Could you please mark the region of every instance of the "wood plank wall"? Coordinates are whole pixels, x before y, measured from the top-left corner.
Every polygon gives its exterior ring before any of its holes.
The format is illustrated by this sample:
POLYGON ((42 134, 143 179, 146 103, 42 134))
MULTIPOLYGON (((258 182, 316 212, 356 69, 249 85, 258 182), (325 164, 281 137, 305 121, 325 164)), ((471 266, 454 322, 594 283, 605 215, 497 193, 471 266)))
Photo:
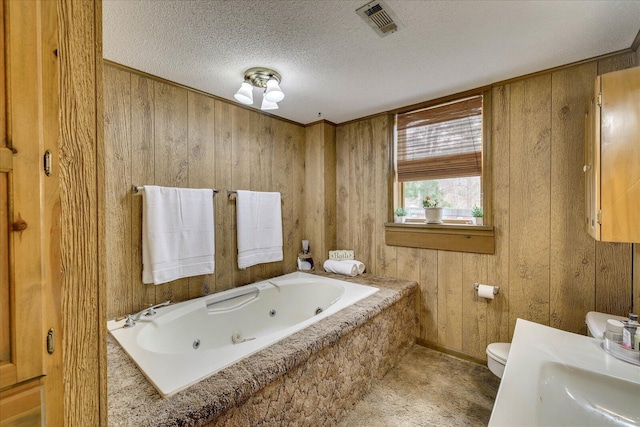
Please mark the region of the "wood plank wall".
MULTIPOLYGON (((492 95, 492 158, 496 255, 483 255, 387 246, 384 242, 384 222, 389 220, 388 191, 388 130, 393 124, 393 117, 382 115, 338 126, 336 131, 337 217, 337 247, 355 250, 357 258, 366 263, 368 272, 419 281, 421 292, 419 302, 420 324, 419 338, 429 344, 485 360, 485 347, 492 342, 511 340, 516 319, 520 317, 578 333, 587 333, 583 318, 590 309, 626 316, 632 300, 632 255, 636 259, 636 290, 638 286, 638 254, 633 255, 632 245, 595 242, 582 229, 584 203, 583 160, 584 111, 597 74, 634 66, 635 53, 624 54, 533 76, 494 87, 492 95), (472 287, 475 281, 500 286, 500 295, 492 301, 477 298, 472 287)), ((635 291, 636 309, 639 297, 635 291)))
POLYGON ((310 241, 311 254, 316 265, 316 269, 321 269, 324 262, 328 257, 328 251, 336 248, 336 222, 335 211, 336 207, 335 136, 335 126, 325 122, 321 122, 305 127, 305 213, 306 217, 304 237, 310 241))
POLYGON ((108 318, 139 310, 143 304, 185 300, 293 271, 304 231, 304 189, 305 131, 303 127, 261 114, 170 83, 106 63, 104 70, 105 137, 106 163, 106 218, 108 318), (216 188, 221 191, 215 198, 216 246, 215 271, 213 275, 184 279, 157 286, 141 284, 141 196, 132 194, 131 185, 149 184, 196 188, 216 188), (255 266, 242 271, 237 269, 237 251, 235 228, 235 200, 227 197, 226 189, 240 189, 262 191, 279 191, 282 195, 284 261, 255 266))

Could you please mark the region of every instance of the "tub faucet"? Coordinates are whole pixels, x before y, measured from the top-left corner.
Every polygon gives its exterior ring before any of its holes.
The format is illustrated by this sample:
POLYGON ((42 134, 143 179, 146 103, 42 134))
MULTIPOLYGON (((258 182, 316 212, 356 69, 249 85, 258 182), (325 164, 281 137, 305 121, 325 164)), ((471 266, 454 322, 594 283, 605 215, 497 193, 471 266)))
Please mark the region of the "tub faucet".
POLYGON ((146 308, 135 314, 128 314, 124 327, 127 328, 135 326, 135 322, 139 320, 143 316, 152 316, 156 314, 155 309, 161 307, 169 305, 171 301, 165 301, 165 302, 155 305, 146 308))

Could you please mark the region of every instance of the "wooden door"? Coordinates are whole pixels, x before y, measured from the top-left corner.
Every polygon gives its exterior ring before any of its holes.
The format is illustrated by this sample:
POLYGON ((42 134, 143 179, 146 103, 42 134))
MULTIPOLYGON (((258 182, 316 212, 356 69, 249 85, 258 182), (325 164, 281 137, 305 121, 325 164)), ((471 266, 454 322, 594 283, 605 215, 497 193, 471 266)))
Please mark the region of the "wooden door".
POLYGON ((600 185, 601 201, 601 237, 603 241, 626 242, 640 242, 640 223, 638 219, 640 208, 640 68, 636 67, 602 75, 601 142, 601 180, 600 185))

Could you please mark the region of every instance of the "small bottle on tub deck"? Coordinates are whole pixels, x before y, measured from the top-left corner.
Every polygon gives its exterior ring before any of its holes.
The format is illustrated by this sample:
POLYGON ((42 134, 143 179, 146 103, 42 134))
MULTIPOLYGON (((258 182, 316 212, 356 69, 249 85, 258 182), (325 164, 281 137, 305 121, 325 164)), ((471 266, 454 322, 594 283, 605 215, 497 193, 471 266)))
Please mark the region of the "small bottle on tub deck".
POLYGON ((634 349, 634 345, 635 337, 639 325, 638 320, 638 315, 630 312, 628 321, 624 322, 623 339, 622 346, 628 349, 634 349))
POLYGON ((608 319, 607 322, 605 336, 608 339, 618 344, 621 344, 623 340, 623 336, 624 324, 618 320, 612 319, 608 319))

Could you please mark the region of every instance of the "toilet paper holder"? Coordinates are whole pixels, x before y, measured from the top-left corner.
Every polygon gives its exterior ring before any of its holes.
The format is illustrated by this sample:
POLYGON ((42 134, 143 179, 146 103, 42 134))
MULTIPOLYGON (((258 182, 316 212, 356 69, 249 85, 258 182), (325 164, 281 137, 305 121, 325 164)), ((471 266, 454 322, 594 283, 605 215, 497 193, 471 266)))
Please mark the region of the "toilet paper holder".
MULTIPOLYGON (((493 288, 493 294, 496 295, 499 293, 499 286, 492 286, 493 288)), ((480 283, 476 283, 478 282, 474 283, 474 287, 475 291, 478 291, 480 283)))

